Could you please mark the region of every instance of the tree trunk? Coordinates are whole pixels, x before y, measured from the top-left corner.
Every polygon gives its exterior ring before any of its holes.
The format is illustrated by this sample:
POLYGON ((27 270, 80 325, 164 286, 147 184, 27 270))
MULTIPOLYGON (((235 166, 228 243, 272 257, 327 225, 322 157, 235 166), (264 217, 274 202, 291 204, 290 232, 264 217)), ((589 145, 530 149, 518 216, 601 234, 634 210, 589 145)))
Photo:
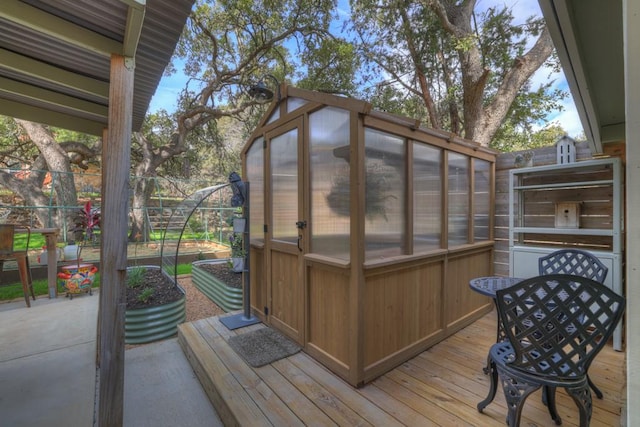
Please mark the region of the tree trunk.
MULTIPOLYGON (((477 142, 484 146, 488 146, 507 114, 520 89, 525 83, 553 52, 553 46, 549 31, 546 27, 540 35, 535 44, 526 54, 514 59, 514 63, 511 69, 504 76, 497 92, 488 103, 485 97, 485 91, 490 72, 484 65, 480 46, 476 43, 469 43, 465 49, 459 49, 458 53, 461 65, 463 95, 464 137, 477 142)), ((459 40, 473 39, 475 34, 471 25, 471 19, 475 4, 475 0, 460 2, 449 0, 430 0, 430 5, 439 18, 444 28, 459 40)))
MULTIPOLYGON (((48 170, 60 172, 53 178, 52 185, 56 195, 57 209, 52 213, 53 225, 62 229, 65 224, 73 224, 73 218, 77 205, 77 194, 70 161, 66 151, 59 145, 47 128, 43 125, 19 119, 14 119, 25 131, 31 140, 38 148, 46 164, 48 170)), ((30 200, 34 202, 31 206, 47 206, 49 201, 42 191, 42 187, 31 183, 23 183, 24 188, 17 188, 13 190, 26 200, 30 200)), ((47 216, 43 214, 45 209, 37 209, 36 214, 43 226, 49 225, 47 216)))
POLYGON ((148 223, 146 214, 149 201, 154 190, 154 181, 148 177, 140 176, 135 179, 136 181, 134 186, 132 206, 132 224, 130 234, 128 238, 130 242, 144 241, 148 241, 150 237, 150 224, 148 223))

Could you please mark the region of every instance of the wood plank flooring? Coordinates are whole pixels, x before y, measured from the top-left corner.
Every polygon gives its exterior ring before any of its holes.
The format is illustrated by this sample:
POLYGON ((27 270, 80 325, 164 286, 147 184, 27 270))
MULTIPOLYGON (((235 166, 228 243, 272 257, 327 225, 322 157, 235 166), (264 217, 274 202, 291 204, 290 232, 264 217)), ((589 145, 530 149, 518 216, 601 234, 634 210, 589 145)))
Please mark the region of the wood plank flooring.
MULTIPOLYGON (((488 349, 495 336, 496 315, 494 311, 448 339, 424 352, 360 389, 353 388, 303 352, 259 368, 249 367, 227 344, 228 337, 260 328, 262 324, 230 331, 215 317, 181 325, 179 329, 179 340, 199 379, 225 425, 254 426, 303 426, 505 426, 506 402, 500 388, 494 401, 480 415, 475 406, 486 397, 490 378, 482 373, 488 349)), ((592 427, 620 425, 620 414, 625 400, 625 353, 615 351, 608 345, 599 355, 590 369, 590 377, 604 393, 604 399, 593 398, 592 427)), ((521 422, 523 426, 554 426, 538 390, 527 399, 521 422)), ((564 426, 577 426, 579 421, 578 411, 570 397, 563 391, 557 391, 557 406, 564 426)))

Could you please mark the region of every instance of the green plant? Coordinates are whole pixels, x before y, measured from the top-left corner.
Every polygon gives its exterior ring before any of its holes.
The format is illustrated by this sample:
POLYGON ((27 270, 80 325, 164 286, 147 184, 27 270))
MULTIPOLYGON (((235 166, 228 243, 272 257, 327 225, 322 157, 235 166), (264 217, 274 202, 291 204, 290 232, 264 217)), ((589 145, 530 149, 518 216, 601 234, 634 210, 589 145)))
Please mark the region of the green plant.
POLYGON ((154 293, 154 289, 152 288, 145 288, 138 297, 138 300, 144 303, 147 303, 152 297, 154 293))
POLYGON ((75 240, 78 244, 77 262, 79 267, 81 260, 81 252, 86 243, 92 241, 97 230, 99 230, 100 224, 100 209, 92 207, 91 201, 87 201, 82 209, 79 210, 74 218, 74 227, 70 230, 73 234, 75 240))
POLYGON ((199 218, 194 217, 190 219, 188 223, 190 228, 192 232, 197 233, 201 233, 205 231, 205 227, 203 223, 199 218))
POLYGON ((245 253, 243 239, 242 235, 239 233, 231 233, 228 238, 231 250, 231 258, 245 258, 245 253))
POLYGON ((145 270, 143 267, 135 267, 127 270, 126 281, 126 285, 130 288, 136 288, 142 285, 144 280, 145 270))

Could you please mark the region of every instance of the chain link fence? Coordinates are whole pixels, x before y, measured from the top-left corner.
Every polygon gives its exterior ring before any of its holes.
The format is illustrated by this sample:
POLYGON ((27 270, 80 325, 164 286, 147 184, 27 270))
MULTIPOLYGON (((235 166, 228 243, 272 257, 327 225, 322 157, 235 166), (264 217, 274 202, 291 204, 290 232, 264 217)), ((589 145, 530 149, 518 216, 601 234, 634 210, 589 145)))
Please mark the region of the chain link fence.
MULTIPOLYGON (((142 208, 144 221, 143 228, 139 242, 131 244, 128 250, 130 258, 159 255, 162 239, 179 240, 182 233, 181 252, 183 247, 187 253, 200 253, 227 247, 226 237, 229 226, 226 219, 232 215, 233 210, 221 196, 218 200, 214 198, 191 214, 187 224, 187 216, 191 213, 179 211, 183 208, 182 202, 199 189, 217 184, 206 180, 183 180, 158 177, 149 178, 131 177, 130 182, 129 205, 132 210, 133 190, 136 181, 142 179, 149 180, 153 193, 147 205, 142 208)), ((54 187, 61 178, 62 172, 47 172, 43 188, 43 192, 49 202, 45 205, 31 205, 9 189, 0 187, 0 221, 29 227, 33 229, 55 227, 60 229, 59 246, 64 246, 74 239, 73 232, 74 224, 69 224, 69 219, 84 206, 87 201, 91 201, 92 207, 101 208, 101 175, 97 173, 82 172, 72 174, 78 197, 78 206, 62 206, 57 203, 57 197, 54 187)), ((99 247, 100 231, 98 231, 90 242, 84 242, 88 248, 83 250, 87 259, 99 259, 99 247)), ((21 180, 34 171, 28 170, 5 170, 21 180)), ((39 250, 37 237, 30 246, 32 251, 39 250)), ((129 229, 130 235, 133 213, 131 209, 129 229)))

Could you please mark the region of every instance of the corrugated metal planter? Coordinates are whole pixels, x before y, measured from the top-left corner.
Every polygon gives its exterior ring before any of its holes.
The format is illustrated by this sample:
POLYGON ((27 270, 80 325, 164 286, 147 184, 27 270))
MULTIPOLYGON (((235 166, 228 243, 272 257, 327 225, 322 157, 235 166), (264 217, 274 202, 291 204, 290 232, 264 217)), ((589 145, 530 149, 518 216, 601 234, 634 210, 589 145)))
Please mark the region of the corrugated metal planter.
POLYGON ((241 309, 243 302, 243 290, 229 286, 212 275, 202 269, 198 268, 199 265, 206 264, 227 263, 227 259, 218 259, 216 260, 208 260, 196 261, 192 263, 192 280, 196 287, 221 308, 227 312, 241 309))
MULTIPOLYGON (((141 344, 168 338, 177 334, 177 326, 186 319, 186 302, 185 291, 179 286, 177 286, 183 296, 176 301, 169 303, 147 308, 132 309, 126 310, 125 319, 125 344, 141 344)), ((160 268, 157 266, 143 266, 146 268, 160 268)))

